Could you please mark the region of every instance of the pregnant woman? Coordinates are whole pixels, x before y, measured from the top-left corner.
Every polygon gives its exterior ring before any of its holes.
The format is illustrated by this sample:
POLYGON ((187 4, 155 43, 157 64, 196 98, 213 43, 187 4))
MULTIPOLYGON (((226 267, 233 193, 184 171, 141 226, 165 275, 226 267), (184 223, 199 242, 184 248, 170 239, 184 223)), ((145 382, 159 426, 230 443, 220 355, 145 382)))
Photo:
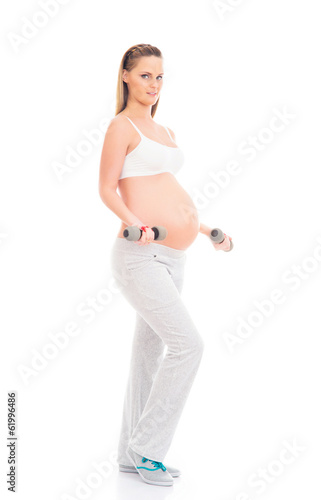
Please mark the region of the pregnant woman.
MULTIPOLYGON (((152 484, 166 486, 173 484, 173 478, 181 474, 178 470, 163 464, 200 363, 203 351, 203 341, 180 296, 186 258, 185 250, 190 246, 200 232, 209 236, 211 228, 199 222, 196 208, 192 200, 174 177, 184 162, 183 153, 176 143, 174 134, 172 130, 155 122, 153 118, 156 112, 163 83, 163 58, 159 48, 146 44, 139 44, 130 48, 123 56, 118 75, 116 112, 107 129, 101 157, 99 185, 99 194, 105 204, 121 220, 121 226, 114 242, 111 254, 111 265, 112 273, 123 295, 136 311, 136 320, 129 373, 123 409, 123 417, 118 452, 119 470, 125 472, 138 472, 143 481, 152 484), (142 229, 142 235, 139 241, 129 241, 123 237, 124 228, 134 225, 142 229), (165 240, 154 240, 153 226, 163 226, 168 230, 165 240)), ((216 250, 229 250, 231 238, 226 235, 224 241, 218 244, 208 240, 216 250)))

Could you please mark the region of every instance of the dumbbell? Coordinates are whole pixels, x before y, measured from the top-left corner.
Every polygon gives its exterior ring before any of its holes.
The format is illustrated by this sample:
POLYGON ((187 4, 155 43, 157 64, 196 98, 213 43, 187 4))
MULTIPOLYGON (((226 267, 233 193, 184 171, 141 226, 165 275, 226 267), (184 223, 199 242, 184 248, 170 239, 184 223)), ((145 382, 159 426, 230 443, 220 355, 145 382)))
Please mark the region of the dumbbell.
MULTIPOLYGON (((223 232, 219 228, 215 228, 211 230, 210 236, 211 240, 215 242, 216 243, 221 243, 224 241, 225 237, 223 232)), ((234 246, 232 241, 230 239, 230 249, 224 251, 228 252, 232 250, 234 246)))
MULTIPOLYGON (((137 241, 141 238, 143 231, 139 227, 135 226, 129 226, 125 228, 123 232, 123 236, 129 241, 137 241)), ((154 234, 154 240, 163 240, 166 238, 167 234, 167 230, 165 227, 161 226, 155 226, 151 228, 153 230, 154 234)))

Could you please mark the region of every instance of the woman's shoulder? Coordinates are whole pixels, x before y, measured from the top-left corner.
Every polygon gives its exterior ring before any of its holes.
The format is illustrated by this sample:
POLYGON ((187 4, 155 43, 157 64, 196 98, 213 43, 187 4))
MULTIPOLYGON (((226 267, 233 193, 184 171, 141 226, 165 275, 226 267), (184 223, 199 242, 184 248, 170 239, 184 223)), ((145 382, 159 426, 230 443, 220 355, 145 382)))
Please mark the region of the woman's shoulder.
POLYGON ((108 127, 108 129, 112 129, 114 131, 118 131, 122 133, 123 133, 128 130, 129 133, 131 133, 132 126, 131 126, 130 122, 126 117, 126 115, 119 113, 119 114, 113 117, 110 121, 108 127))
POLYGON ((123 123, 128 122, 128 118, 127 120, 126 115, 121 112, 119 113, 111 119, 110 123, 123 123))

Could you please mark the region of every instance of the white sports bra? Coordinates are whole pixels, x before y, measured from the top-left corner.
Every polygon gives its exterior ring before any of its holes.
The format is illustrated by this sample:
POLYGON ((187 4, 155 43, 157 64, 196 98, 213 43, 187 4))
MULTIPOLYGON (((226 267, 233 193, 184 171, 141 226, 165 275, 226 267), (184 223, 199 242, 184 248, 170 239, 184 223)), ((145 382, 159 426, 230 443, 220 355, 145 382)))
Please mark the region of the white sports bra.
MULTIPOLYGON (((125 115, 132 124, 141 137, 141 140, 135 149, 126 155, 121 173, 119 179, 122 179, 128 177, 153 175, 165 172, 170 172, 175 175, 180 169, 184 161, 184 156, 181 148, 168 146, 161 144, 144 136, 132 121, 125 115)), ((174 142, 166 126, 164 126, 167 131, 170 138, 174 142)))

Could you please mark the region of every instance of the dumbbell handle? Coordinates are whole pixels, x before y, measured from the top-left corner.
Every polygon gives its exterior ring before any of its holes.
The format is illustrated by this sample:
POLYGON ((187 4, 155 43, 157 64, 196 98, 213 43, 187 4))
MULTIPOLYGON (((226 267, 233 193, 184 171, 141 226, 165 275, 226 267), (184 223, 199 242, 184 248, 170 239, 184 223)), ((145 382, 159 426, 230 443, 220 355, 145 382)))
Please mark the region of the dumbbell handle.
MULTIPOLYGON (((144 231, 137 226, 129 226, 124 229, 123 234, 123 235, 127 240, 132 241, 138 241, 141 237, 144 231)), ((154 234, 154 240, 161 240, 165 239, 167 235, 167 231, 165 227, 161 226, 155 226, 151 228, 153 230, 154 234)))
MULTIPOLYGON (((216 243, 221 243, 223 242, 225 238, 224 234, 222 230, 218 228, 215 228, 211 230, 210 236, 211 240, 215 242, 216 243)), ((230 249, 228 250, 224 250, 227 252, 231 251, 233 248, 233 243, 230 239, 230 249)))

